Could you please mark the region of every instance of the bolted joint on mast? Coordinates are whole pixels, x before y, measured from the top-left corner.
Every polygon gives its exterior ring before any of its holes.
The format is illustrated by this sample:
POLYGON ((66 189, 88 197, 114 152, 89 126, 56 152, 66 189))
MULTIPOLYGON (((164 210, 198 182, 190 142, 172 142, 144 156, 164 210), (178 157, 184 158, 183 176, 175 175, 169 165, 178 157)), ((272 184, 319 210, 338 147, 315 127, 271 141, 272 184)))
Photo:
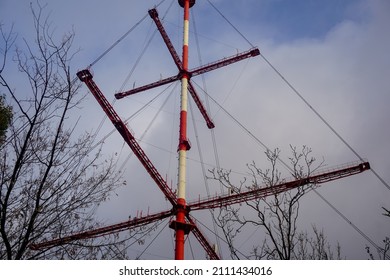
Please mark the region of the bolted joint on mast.
POLYGON ((192 75, 192 73, 187 69, 180 69, 178 76, 179 77, 181 78, 179 79, 185 78, 189 81, 191 79, 192 75))
MULTIPOLYGON (((184 8, 184 6, 185 0, 178 0, 179 5, 183 8, 184 8)), ((189 6, 190 8, 194 5, 196 1, 194 0, 190 0, 189 2, 189 6)))
POLYGON ((189 151, 191 148, 191 143, 189 139, 187 138, 180 138, 179 141, 178 151, 182 150, 189 151))
POLYGON ((178 204, 173 208, 175 209, 172 210, 175 214, 180 216, 180 219, 174 220, 171 221, 169 226, 170 228, 176 230, 174 231, 181 230, 184 232, 184 235, 188 235, 191 232, 195 225, 193 223, 187 222, 185 221, 185 217, 188 216, 189 212, 189 208, 185 205, 179 202, 178 200, 178 204))

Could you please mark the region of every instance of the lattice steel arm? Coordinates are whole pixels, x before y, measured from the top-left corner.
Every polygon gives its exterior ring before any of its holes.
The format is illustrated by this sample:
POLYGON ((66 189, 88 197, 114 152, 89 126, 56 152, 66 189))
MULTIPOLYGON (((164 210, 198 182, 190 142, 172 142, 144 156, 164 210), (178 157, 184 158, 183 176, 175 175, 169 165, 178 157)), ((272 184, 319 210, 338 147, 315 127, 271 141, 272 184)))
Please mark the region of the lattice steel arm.
POLYGON ((145 153, 125 124, 118 115, 93 80, 93 76, 88 69, 77 72, 77 75, 81 81, 85 83, 106 114, 114 125, 125 141, 140 161, 146 170, 169 201, 174 207, 176 204, 176 197, 172 190, 169 187, 166 182, 157 170, 145 153))
POLYGON ((166 218, 172 215, 172 211, 166 211, 160 213, 149 215, 144 217, 134 218, 130 220, 120 223, 108 226, 86 231, 79 233, 67 236, 36 244, 30 245, 30 249, 35 250, 40 250, 51 247, 61 245, 75 241, 97 237, 115 233, 121 231, 130 229, 149 224, 156 221, 166 218))
POLYGON ((217 197, 200 200, 188 203, 187 206, 190 210, 190 211, 204 209, 211 209, 253 200, 264 197, 281 193, 307 184, 319 184, 335 180, 356 174, 357 174, 370 169, 370 166, 368 162, 358 164, 338 169, 301 179, 292 181, 269 187, 258 188, 244 192, 227 195, 222 195, 217 197))
POLYGON ((220 258, 214 249, 204 235, 199 229, 194 221, 189 214, 187 217, 186 217, 189 223, 193 225, 192 232, 202 246, 205 250, 211 260, 219 260, 220 258))

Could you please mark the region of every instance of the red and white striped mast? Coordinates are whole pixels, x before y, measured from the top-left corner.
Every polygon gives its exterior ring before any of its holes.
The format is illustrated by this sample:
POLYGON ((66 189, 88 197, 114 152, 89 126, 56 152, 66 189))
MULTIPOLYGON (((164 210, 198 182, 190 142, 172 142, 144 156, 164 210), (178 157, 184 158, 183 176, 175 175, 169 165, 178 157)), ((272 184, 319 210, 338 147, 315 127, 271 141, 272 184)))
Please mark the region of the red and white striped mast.
POLYGON ((184 8, 183 46, 182 55, 181 102, 180 122, 179 143, 178 151, 179 155, 178 172, 178 190, 177 207, 176 220, 170 226, 175 229, 176 233, 175 248, 175 260, 184 260, 184 246, 185 236, 191 229, 191 225, 186 223, 185 219, 186 213, 186 163, 187 151, 191 148, 187 136, 187 118, 188 96, 188 83, 190 78, 188 70, 189 28, 189 14, 190 8, 195 4, 195 0, 178 0, 179 4, 184 8))
POLYGON ((189 70, 188 65, 189 17, 189 9, 195 4, 195 0, 178 0, 180 6, 184 8, 184 19, 183 52, 181 61, 161 23, 156 9, 149 10, 149 14, 155 22, 179 70, 179 74, 150 84, 115 94, 117 99, 166 84, 181 79, 181 105, 179 145, 178 149, 179 155, 178 192, 176 196, 140 146, 132 133, 121 119, 94 81, 89 68, 79 71, 77 75, 81 81, 85 83, 115 127, 148 172, 173 207, 171 210, 129 220, 116 224, 86 231, 35 244, 29 244, 30 249, 35 250, 56 246, 79 240, 102 236, 108 234, 122 231, 151 223, 176 214, 176 220, 171 221, 170 226, 176 232, 175 259, 184 260, 184 246, 185 236, 192 231, 194 235, 206 251, 210 259, 219 259, 219 257, 189 214, 190 210, 212 209, 252 200, 290 190, 306 184, 320 184, 360 173, 371 168, 368 162, 297 180, 268 188, 267 187, 232 195, 220 195, 214 198, 204 199, 187 204, 185 195, 186 185, 186 153, 190 148, 190 144, 187 138, 187 115, 188 91, 194 100, 205 120, 209 129, 214 128, 214 124, 208 115, 191 82, 190 78, 239 61, 251 57, 261 54, 257 48, 205 65, 189 70))

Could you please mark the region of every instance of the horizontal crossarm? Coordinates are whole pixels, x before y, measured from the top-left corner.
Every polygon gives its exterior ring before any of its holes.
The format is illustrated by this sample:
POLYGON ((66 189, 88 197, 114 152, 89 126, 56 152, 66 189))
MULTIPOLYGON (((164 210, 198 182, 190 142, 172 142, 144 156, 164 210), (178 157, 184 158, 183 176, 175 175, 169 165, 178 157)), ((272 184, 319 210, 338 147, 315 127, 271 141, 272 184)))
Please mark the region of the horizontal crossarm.
POLYGON ((231 56, 231 57, 226 58, 195 68, 189 71, 189 72, 191 76, 195 76, 214 70, 231 64, 248 58, 256 56, 260 54, 260 52, 258 48, 253 48, 251 50, 231 56))
POLYGON ((112 225, 90 230, 75 234, 63 237, 40 243, 30 245, 31 250, 41 250, 47 248, 61 245, 69 243, 75 241, 93 238, 122 231, 131 229, 152 223, 153 222, 166 218, 173 214, 172 210, 150 215, 143 217, 136 217, 127 221, 112 225))
POLYGON ((181 77, 181 75, 175 75, 177 76, 172 76, 168 78, 162 79, 153 83, 139 87, 123 92, 119 93, 116 93, 115 96, 116 99, 120 99, 130 95, 145 91, 151 89, 164 85, 171 83, 180 79, 181 77))
POLYGON ((213 209, 253 200, 263 198, 270 195, 274 195, 309 184, 319 184, 335 180, 360 173, 370 169, 370 166, 368 162, 364 162, 356 165, 349 166, 326 172, 320 173, 320 174, 292 181, 282 183, 274 186, 266 187, 257 187, 245 192, 241 192, 228 195, 222 195, 212 198, 208 198, 188 203, 187 206, 190 211, 202 209, 213 209))
MULTIPOLYGON (((190 78, 191 77, 199 75, 219 68, 239 61, 247 58, 259 55, 260 51, 256 48, 227 58, 225 58, 217 61, 203 66, 201 66, 187 72, 190 78)), ((116 99, 120 99, 127 96, 144 91, 164 85, 181 79, 182 75, 182 69, 180 66, 179 70, 179 74, 174 76, 167 78, 139 87, 123 92, 115 94, 116 99)))

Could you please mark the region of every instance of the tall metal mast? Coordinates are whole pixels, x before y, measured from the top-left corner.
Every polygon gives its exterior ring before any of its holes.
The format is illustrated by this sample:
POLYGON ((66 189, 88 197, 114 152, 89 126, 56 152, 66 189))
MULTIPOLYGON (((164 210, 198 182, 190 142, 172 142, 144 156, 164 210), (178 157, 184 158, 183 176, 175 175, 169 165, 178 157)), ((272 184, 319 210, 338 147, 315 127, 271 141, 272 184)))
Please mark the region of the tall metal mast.
MULTIPOLYGON (((191 228, 191 225, 185 222, 186 208, 186 164, 187 150, 191 149, 187 135, 187 117, 188 95, 188 80, 189 82, 188 68, 189 32, 189 20, 190 0, 179 0, 179 4, 184 8, 183 41, 182 62, 181 95, 180 129, 179 136, 179 144, 178 151, 179 155, 178 176, 178 189, 177 208, 176 221, 171 224, 171 227, 175 229, 176 233, 175 248, 175 260, 184 260, 184 242, 185 234, 189 232, 191 228)), ((195 5, 195 0, 191 1, 191 6, 195 5)))
POLYGON ((207 253, 210 259, 219 259, 219 257, 190 215, 190 211, 216 208, 261 198, 266 196, 283 192, 308 184, 319 184, 360 173, 370 168, 369 163, 359 163, 347 167, 284 183, 272 187, 256 189, 232 195, 219 195, 213 198, 201 199, 187 203, 186 198, 186 164, 187 152, 190 148, 190 143, 187 137, 187 115, 188 93, 190 93, 206 122, 208 128, 213 129, 214 125, 189 79, 194 76, 234 63, 247 58, 259 55, 260 51, 256 48, 230 57, 189 70, 188 63, 189 39, 189 10, 195 4, 195 0, 178 0, 179 5, 184 9, 184 16, 182 62, 176 52, 158 17, 158 13, 156 9, 149 10, 149 14, 154 21, 179 71, 178 75, 127 91, 115 94, 117 99, 166 84, 181 79, 181 105, 178 152, 179 156, 178 163, 178 177, 177 196, 170 188, 137 142, 132 133, 118 115, 93 80, 91 72, 87 69, 79 71, 77 75, 81 81, 85 83, 113 124, 165 196, 172 205, 172 209, 143 217, 142 216, 117 224, 87 231, 36 244, 29 245, 31 249, 40 249, 67 243, 78 240, 96 237, 151 223, 174 215, 176 219, 171 222, 170 227, 175 230, 175 260, 184 260, 185 235, 192 232, 207 253))

